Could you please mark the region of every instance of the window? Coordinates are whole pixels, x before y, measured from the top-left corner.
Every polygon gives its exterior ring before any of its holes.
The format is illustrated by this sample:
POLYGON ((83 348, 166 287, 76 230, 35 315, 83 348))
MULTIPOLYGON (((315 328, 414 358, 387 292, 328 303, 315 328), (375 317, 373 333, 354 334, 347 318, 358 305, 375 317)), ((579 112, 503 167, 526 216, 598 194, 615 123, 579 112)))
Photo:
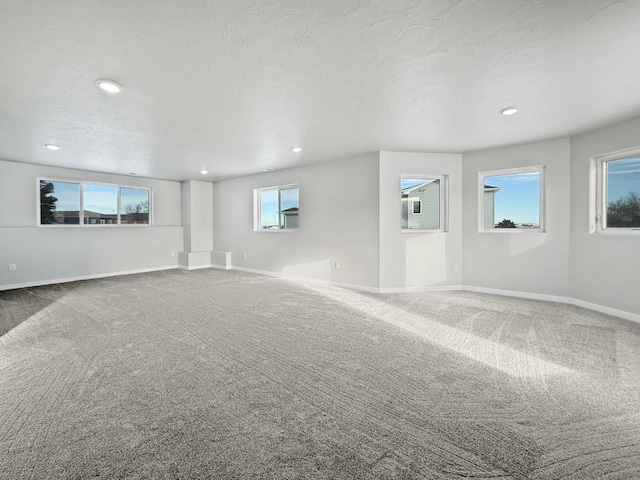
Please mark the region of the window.
POLYGON ((80 184, 76 183, 47 180, 39 180, 40 224, 80 225, 80 184))
POLYGON ((620 232, 640 232, 640 148, 631 150, 607 155, 595 159, 596 190, 595 194, 596 202, 596 214, 595 223, 597 231, 620 232))
POLYGON ((145 189, 120 187, 120 214, 121 224, 149 224, 149 190, 145 189))
POLYGON ((101 185, 85 184, 83 187, 83 217, 85 225, 111 225, 118 224, 118 187, 101 185))
POLYGON ((297 229, 299 226, 299 188, 295 185, 289 185, 287 186, 273 187, 255 190, 254 195, 256 199, 256 214, 255 230, 262 231, 275 231, 297 229))
POLYGON ((421 175, 402 175, 401 182, 401 227, 402 231, 415 230, 445 230, 445 176, 421 175))
POLYGON ((479 201, 479 231, 506 232, 544 232, 544 167, 538 166, 479 173, 478 189, 479 201))
POLYGON ((39 225, 86 225, 90 226, 111 225, 150 225, 150 207, 151 193, 150 189, 143 188, 123 187, 115 185, 39 179, 39 225))

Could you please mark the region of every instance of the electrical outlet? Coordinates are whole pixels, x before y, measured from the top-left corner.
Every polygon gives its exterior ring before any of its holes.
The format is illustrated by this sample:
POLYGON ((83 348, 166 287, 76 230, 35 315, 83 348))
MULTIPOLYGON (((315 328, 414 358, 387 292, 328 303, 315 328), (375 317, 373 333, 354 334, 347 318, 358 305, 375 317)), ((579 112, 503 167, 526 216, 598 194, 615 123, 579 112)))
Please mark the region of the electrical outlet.
POLYGON ((247 258, 247 253, 243 253, 243 258, 247 259, 245 258, 247 258))
POLYGON ((455 264, 453 266, 453 271, 456 272, 458 271, 458 266, 459 265, 455 264))
POLYGON ((10 264, 9 266, 9 270, 12 271, 16 271, 16 264, 10 264))
POLYGON ((335 264, 335 268, 336 270, 340 270, 341 269, 341 265, 340 262, 336 261, 335 264))
POLYGON ((170 255, 172 256, 170 257, 174 257, 175 256, 175 252, 172 251, 170 255))

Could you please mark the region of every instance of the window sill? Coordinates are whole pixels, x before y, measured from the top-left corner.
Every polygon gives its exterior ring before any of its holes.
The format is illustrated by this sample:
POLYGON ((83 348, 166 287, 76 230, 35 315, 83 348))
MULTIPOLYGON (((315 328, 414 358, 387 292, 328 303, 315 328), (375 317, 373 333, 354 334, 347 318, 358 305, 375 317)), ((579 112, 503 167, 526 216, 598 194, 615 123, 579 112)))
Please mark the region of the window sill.
POLYGON ((525 234, 546 234, 547 232, 541 229, 505 228, 498 228, 494 229, 487 229, 479 230, 478 233, 485 234, 514 234, 518 235, 525 234))
POLYGON ((418 234, 437 233, 447 233, 447 231, 442 229, 401 229, 400 233, 403 234, 418 234))
POLYGON ((640 235, 640 228, 631 228, 629 229, 608 229, 592 231, 592 234, 608 235, 617 236, 629 236, 640 235))
POLYGON ((145 228, 152 227, 152 225, 146 224, 122 224, 120 225, 114 224, 65 224, 37 224, 36 227, 53 228, 120 228, 143 227, 145 228))

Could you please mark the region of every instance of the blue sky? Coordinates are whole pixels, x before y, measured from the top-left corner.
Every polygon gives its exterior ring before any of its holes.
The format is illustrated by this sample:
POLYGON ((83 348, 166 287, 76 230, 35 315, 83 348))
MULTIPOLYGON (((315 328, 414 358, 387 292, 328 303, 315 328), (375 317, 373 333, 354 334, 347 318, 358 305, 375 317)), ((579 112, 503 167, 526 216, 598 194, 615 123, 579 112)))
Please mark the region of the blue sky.
POLYGON ((495 222, 497 223, 507 218, 517 224, 526 223, 530 223, 535 225, 539 225, 539 173, 535 172, 528 173, 503 175, 485 177, 485 184, 500 188, 496 193, 495 202, 495 222))
POLYGON ((608 162, 607 167, 607 203, 623 198, 631 192, 635 192, 640 194, 640 155, 630 158, 608 162))
POLYGON ((117 187, 96 185, 84 185, 83 194, 84 192, 84 210, 105 214, 117 214, 117 187))
MULTIPOLYGON (((149 195, 147 190, 126 188, 122 187, 121 190, 121 212, 125 213, 128 205, 134 207, 142 202, 149 201, 149 195)), ((141 210, 144 212, 148 212, 148 210, 141 210)))
POLYGON ((56 204, 56 210, 61 211, 79 211, 79 193, 80 189, 79 184, 60 182, 54 182, 54 187, 53 196, 57 198, 58 200, 56 204))
MULTIPOLYGON (((115 214, 117 209, 117 187, 112 186, 94 185, 84 184, 84 209, 104 214, 115 214)), ((80 188, 78 184, 63 182, 53 182, 55 186, 53 196, 57 198, 56 211, 79 211, 80 188)), ((128 204, 135 205, 141 202, 149 199, 147 190, 127 188, 121 188, 121 200, 123 211, 128 204)))
POLYGON ((401 181, 401 189, 403 190, 406 188, 421 184, 428 180, 427 178, 403 178, 401 181))
MULTIPOLYGON (((261 210, 261 220, 262 226, 278 225, 278 190, 270 190, 260 192, 261 210)), ((299 207, 299 190, 297 187, 280 190, 281 194, 282 210, 294 207, 299 207)))

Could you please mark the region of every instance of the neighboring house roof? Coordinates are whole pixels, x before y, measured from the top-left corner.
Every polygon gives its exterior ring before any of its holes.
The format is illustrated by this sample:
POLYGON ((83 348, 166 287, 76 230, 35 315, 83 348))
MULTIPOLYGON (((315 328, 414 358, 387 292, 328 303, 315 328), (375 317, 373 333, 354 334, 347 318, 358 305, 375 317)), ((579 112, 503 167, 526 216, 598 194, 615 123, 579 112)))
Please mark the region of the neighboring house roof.
POLYGON ((282 210, 282 214, 287 215, 295 215, 299 214, 299 207, 292 207, 284 210, 282 210))
POLYGON ((428 179, 428 180, 419 184, 408 187, 405 188, 401 191, 403 195, 408 194, 414 191, 415 190, 425 186, 437 180, 438 179, 428 179))
POLYGON ((497 187, 488 185, 484 185, 484 190, 487 191, 496 191, 500 189, 500 187, 497 187))

